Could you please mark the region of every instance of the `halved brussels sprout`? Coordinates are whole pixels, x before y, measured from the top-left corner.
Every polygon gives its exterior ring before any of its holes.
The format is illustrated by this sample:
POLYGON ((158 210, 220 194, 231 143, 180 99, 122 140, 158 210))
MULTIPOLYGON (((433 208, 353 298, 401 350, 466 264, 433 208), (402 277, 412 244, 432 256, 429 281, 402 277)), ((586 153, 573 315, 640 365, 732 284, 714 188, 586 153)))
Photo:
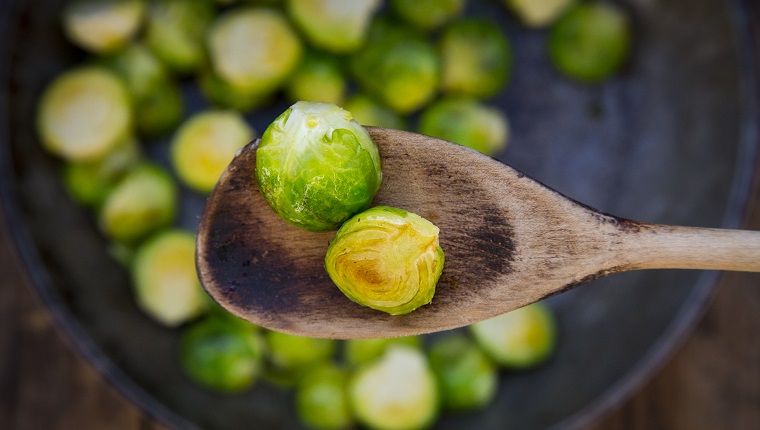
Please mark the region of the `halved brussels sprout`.
POLYGON ((99 215, 100 226, 106 235, 115 240, 125 242, 133 242, 158 229, 167 226, 174 218, 177 208, 177 193, 176 186, 170 175, 161 167, 147 162, 143 162, 129 170, 121 180, 115 186, 107 197, 99 215))
POLYGON ((383 206, 377 206, 354 216, 342 226, 330 244, 325 259, 325 267, 331 279, 348 298, 359 304, 394 315, 405 314, 431 302, 444 264, 444 253, 438 242, 439 229, 427 220, 415 214, 400 209, 383 206))
POLYGON ((325 364, 308 372, 298 386, 295 400, 297 413, 302 423, 310 428, 324 430, 336 430, 353 428, 353 418, 348 401, 347 391, 348 379, 348 373, 343 369, 333 364, 325 364))
POLYGON ((357 419, 363 424, 372 429, 402 430, 407 429, 419 429, 428 427, 436 420, 439 409, 438 388, 435 377, 430 368, 424 353, 417 349, 394 344, 382 358, 356 372, 349 384, 349 399, 357 419))
POLYGON ((550 57, 556 67, 565 74, 580 81, 591 82, 601 81, 617 71, 628 58, 631 42, 631 31, 629 21, 625 13, 618 7, 606 2, 592 2, 575 5, 552 27, 549 38, 549 51, 550 57))
POLYGON ((475 343, 461 333, 456 333, 443 336, 434 340, 429 353, 430 364, 438 379, 444 408, 449 410, 464 411, 485 408, 494 398, 498 385, 498 373, 495 365, 478 347, 475 343))
POLYGON ((231 393, 243 391, 251 387, 260 375, 263 367, 264 345, 256 326, 242 322, 233 322, 229 319, 210 316, 192 325, 182 333, 180 356, 182 366, 186 373, 198 384, 217 391, 231 393))
POLYGON ((461 15, 464 9, 465 4, 465 0, 391 0, 391 6, 395 12, 405 20, 423 30, 433 30, 461 15))
POLYGON ((287 11, 294 22, 314 46, 335 53, 348 53, 356 50, 363 45, 369 25, 374 14, 381 4, 381 0, 287 0, 286 5, 287 11))
POLYGON ((352 113, 354 120, 363 125, 368 126, 375 126, 396 129, 406 129, 406 122, 404 118, 385 106, 381 104, 368 95, 361 94, 357 94, 345 102, 343 108, 352 113))
POLYGON ((506 147, 509 137, 509 124, 505 115, 496 108, 487 106, 474 100, 453 98, 442 100, 428 107, 422 114, 420 121, 420 133, 450 141, 474 149, 487 155, 495 155, 506 147))
POLYGON ((137 303, 149 315, 166 326, 174 327, 200 315, 205 311, 208 298, 201 285, 195 269, 195 237, 188 232, 177 230, 170 230, 155 235, 139 247, 134 258, 132 272, 137 303))
POLYGON ((242 112, 246 112, 258 107, 266 102, 271 98, 272 94, 246 93, 238 90, 228 82, 220 78, 209 68, 203 68, 197 77, 198 84, 203 94, 210 102, 219 107, 224 108, 231 108, 242 112))
POLYGON ((504 2, 517 16, 525 26, 533 28, 545 27, 553 22, 563 14, 576 0, 504 0, 504 2))
POLYGON ((99 54, 114 52, 129 42, 141 26, 145 10, 144 0, 77 0, 67 4, 63 12, 63 27, 68 38, 76 45, 88 51, 99 54))
POLYGON ((93 161, 104 156, 116 145, 131 135, 132 111, 130 97, 126 87, 120 78, 105 68, 90 66, 68 71, 57 77, 46 89, 40 101, 37 119, 38 130, 43 144, 48 151, 69 161, 93 161))
POLYGON ((177 130, 170 147, 172 164, 180 179, 193 189, 205 193, 211 193, 219 178, 234 157, 236 151, 251 141, 254 136, 254 131, 240 114, 235 111, 208 110, 194 115, 190 118, 177 130))
POLYGON ((419 336, 403 336, 405 337, 391 338, 357 339, 350 339, 344 342, 344 358, 347 364, 353 367, 356 367, 367 364, 381 357, 391 345, 397 344, 401 344, 417 348, 421 348, 421 341, 419 336))
POLYGON ((504 366, 517 369, 533 367, 543 362, 550 357, 556 346, 556 324, 551 310, 542 302, 538 302, 490 319, 473 324, 469 328, 476 341, 485 352, 498 363, 504 366))
POLYGON ((271 331, 267 331, 265 337, 270 365, 268 369, 267 376, 269 380, 279 385, 290 386, 299 382, 309 371, 317 366, 329 361, 333 357, 336 346, 335 340, 329 339, 318 339, 271 331))
POLYGON ((345 77, 337 58, 316 51, 312 51, 303 57, 297 68, 290 77, 286 85, 286 93, 293 102, 301 101, 326 102, 341 105, 344 99, 347 85, 345 77))
POLYGON ((456 22, 446 27, 441 37, 440 46, 442 61, 442 88, 445 94, 478 98, 487 98, 495 95, 504 87, 511 72, 512 64, 511 49, 506 36, 496 24, 491 21, 480 19, 464 19, 456 22))
POLYGON ((324 231, 335 230, 346 220, 369 206, 380 185, 382 177, 378 149, 364 128, 353 120, 350 113, 333 104, 309 102, 297 102, 271 123, 263 135, 257 151, 256 178, 262 194, 274 211, 287 222, 310 231, 324 231))

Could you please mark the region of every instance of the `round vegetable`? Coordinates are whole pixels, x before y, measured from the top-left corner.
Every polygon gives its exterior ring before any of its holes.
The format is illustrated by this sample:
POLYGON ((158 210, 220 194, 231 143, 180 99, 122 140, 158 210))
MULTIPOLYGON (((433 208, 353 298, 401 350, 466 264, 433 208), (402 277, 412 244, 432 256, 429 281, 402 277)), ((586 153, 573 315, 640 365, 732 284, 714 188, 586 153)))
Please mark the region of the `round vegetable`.
POLYGON ((37 120, 39 132, 44 146, 50 152, 70 161, 92 161, 102 157, 121 141, 131 134, 132 112, 129 93, 120 79, 107 69, 89 66, 69 71, 56 78, 45 91, 40 102, 37 120))
POLYGON ((363 45, 370 22, 372 17, 381 4, 381 0, 287 0, 286 5, 287 11, 294 22, 314 46, 335 53, 348 53, 356 50, 363 45))
POLYGON ((145 9, 144 0, 77 0, 67 4, 63 12, 63 25, 65 34, 76 45, 88 51, 99 54, 113 52, 126 44, 135 34, 141 25, 145 9))
POLYGON ((423 353, 417 349, 394 344, 381 359, 357 371, 349 384, 349 399, 357 419, 371 429, 388 430, 420 429, 431 425, 437 417, 439 402, 436 380, 423 353))
POLYGON ((439 138, 472 148, 487 155, 495 155, 507 146, 509 134, 509 125, 506 117, 498 109, 489 107, 472 99, 443 99, 432 105, 423 112, 420 121, 420 133, 439 138))
POLYGON ((475 339, 482 349, 499 364, 512 368, 527 368, 540 364, 548 358, 554 350, 556 342, 556 325, 553 315, 548 307, 540 301, 533 304, 507 313, 494 318, 476 323, 469 327, 475 339))
POLYGON ((207 68, 201 70, 197 78, 200 88, 204 95, 209 101, 218 106, 224 108, 231 108, 242 112, 249 111, 265 103, 271 96, 270 94, 246 93, 238 90, 228 82, 218 77, 214 72, 207 68))
POLYGON ((431 302, 444 264, 444 253, 438 243, 439 228, 420 216, 400 209, 383 206, 377 206, 355 216, 344 224, 330 244, 325 259, 325 267, 331 279, 348 298, 359 304, 394 315, 405 314, 431 302))
POLYGON ((326 102, 341 105, 345 96, 346 86, 346 80, 337 59, 328 55, 313 51, 303 57, 299 65, 289 79, 286 86, 288 96, 293 102, 302 101, 326 102))
POLYGON ((186 231, 170 230, 156 235, 140 246, 134 258, 132 272, 137 303, 143 310, 162 324, 173 327, 198 316, 204 312, 208 298, 203 290, 196 273, 194 257, 195 249, 195 237, 186 231))
POLYGON ((356 367, 367 364, 383 356, 389 346, 396 344, 403 344, 412 347, 421 348, 420 336, 404 336, 406 337, 392 338, 358 339, 350 339, 344 342, 344 358, 349 366, 356 367))
POLYGON ((297 102, 271 123, 263 135, 256 153, 256 178, 263 196, 278 215, 291 224, 312 231, 324 231, 335 230, 346 220, 369 206, 380 185, 382 177, 378 149, 364 128, 353 120, 350 113, 334 105, 326 103, 297 102))
POLYGON ((405 20, 423 30, 432 30, 454 19, 462 13, 465 5, 465 0, 391 0, 391 6, 395 12, 405 20))
POLYGON ((138 131, 145 136, 156 136, 165 134, 173 130, 181 122, 184 109, 183 98, 179 87, 177 83, 168 79, 139 102, 136 112, 135 123, 138 131))
POLYGON ((328 430, 335 429, 335 430, 352 428, 353 420, 348 401, 347 393, 348 375, 345 370, 332 364, 325 364, 309 372, 303 379, 297 388, 296 397, 296 409, 301 422, 310 428, 328 430))
POLYGON ((188 375, 199 384, 217 391, 226 392, 240 392, 252 386, 261 372, 263 366, 264 346, 255 326, 242 323, 233 323, 229 320, 216 317, 209 317, 194 324, 181 334, 181 364, 188 375))
POLYGON ((441 37, 440 46, 442 61, 442 88, 445 93, 451 95, 485 98, 496 95, 504 86, 509 76, 512 66, 511 49, 506 37, 498 26, 490 21, 479 19, 468 19, 458 21, 446 27, 441 37))
POLYGON ((281 385, 288 386, 297 383, 313 368, 330 360, 334 354, 336 343, 333 339, 316 339, 271 331, 265 333, 266 344, 268 349, 270 366, 267 376, 271 381, 281 385))
POLYGON ((504 3, 513 11, 525 26, 533 28, 545 27, 553 22, 563 14, 576 0, 504 0, 504 3))
POLYGON ((560 71, 573 78, 587 82, 601 81, 617 71, 622 66, 629 54, 631 34, 628 18, 620 8, 608 3, 592 3, 577 4, 553 26, 549 38, 549 52, 551 60, 560 71))
POLYGON ((172 164, 180 179, 193 189, 206 193, 211 192, 216 184, 219 178, 234 157, 235 152, 253 139, 254 133, 240 114, 234 111, 226 111, 210 110, 195 115, 190 118, 177 130, 170 147, 172 164))
POLYGON ((397 129, 406 129, 406 123, 403 117, 376 101, 370 96, 362 94, 358 94, 344 102, 343 108, 352 113, 354 120, 363 125, 368 126, 376 126, 397 129))

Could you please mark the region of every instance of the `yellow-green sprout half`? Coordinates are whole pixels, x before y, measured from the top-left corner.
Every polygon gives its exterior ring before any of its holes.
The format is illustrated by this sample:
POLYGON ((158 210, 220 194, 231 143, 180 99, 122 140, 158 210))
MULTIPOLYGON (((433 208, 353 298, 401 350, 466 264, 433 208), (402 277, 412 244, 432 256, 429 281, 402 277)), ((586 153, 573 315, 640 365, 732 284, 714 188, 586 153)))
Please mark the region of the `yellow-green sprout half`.
POLYGON ((433 30, 461 15, 465 6, 465 0, 393 0, 389 3, 394 12, 413 25, 423 30, 433 30))
POLYGON ((143 0, 79 0, 68 3, 63 12, 63 27, 68 38, 76 45, 88 51, 99 54, 113 52, 126 44, 137 32, 141 25, 145 10, 145 4, 143 0))
POLYGON ((344 224, 330 244, 325 259, 326 270, 333 281, 348 298, 359 304, 394 315, 405 314, 431 302, 444 264, 444 253, 439 244, 439 229, 427 220, 415 214, 400 209, 383 206, 378 206, 356 215, 344 224))
POLYGON ((375 126, 402 130, 407 128, 405 118, 395 112, 368 95, 364 94, 356 94, 344 103, 343 107, 351 113, 356 121, 365 126, 375 126))
POLYGON ((333 363, 327 363, 309 371, 297 387, 295 398, 296 411, 300 420, 307 428, 329 430, 353 429, 353 417, 349 406, 347 393, 348 375, 347 371, 333 363))
POLYGON ((286 84, 286 93, 293 102, 302 101, 326 102, 341 105, 344 99, 347 85, 345 76, 342 70, 341 65, 337 58, 330 55, 316 51, 312 51, 304 55, 299 65, 291 75, 286 84))
POLYGON ((572 3, 578 0, 503 0, 507 6, 521 21, 526 27, 537 28, 544 27, 552 23, 564 13, 572 3))
POLYGON ((324 231, 337 230, 343 222, 369 206, 380 185, 382 177, 378 149, 365 129, 353 119, 350 113, 333 104, 309 102, 297 102, 273 121, 264 133, 257 151, 256 178, 262 194, 274 211, 287 222, 309 231, 324 231))
POLYGON ((364 43, 368 27, 375 12, 381 5, 381 0, 287 0, 286 5, 289 14, 298 27, 305 35, 310 43, 319 48, 336 53, 347 53, 355 51, 364 43))
POLYGON ((509 123, 505 115, 495 107, 490 107, 475 100, 459 98, 448 98, 435 103, 427 108, 421 116, 419 128, 420 133, 446 140, 471 148, 490 156, 496 155, 506 147, 509 137, 509 123))

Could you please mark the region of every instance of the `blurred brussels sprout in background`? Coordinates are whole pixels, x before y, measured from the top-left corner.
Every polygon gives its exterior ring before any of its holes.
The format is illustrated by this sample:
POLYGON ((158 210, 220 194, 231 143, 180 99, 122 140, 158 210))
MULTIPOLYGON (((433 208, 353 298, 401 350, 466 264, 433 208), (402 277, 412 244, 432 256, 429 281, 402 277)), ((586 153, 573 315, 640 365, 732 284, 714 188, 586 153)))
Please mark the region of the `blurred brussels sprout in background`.
POLYGON ((233 158, 237 150, 249 143, 254 137, 254 131, 240 114, 234 111, 207 110, 191 117, 178 129, 170 145, 171 162, 180 180, 195 190, 204 193, 208 193, 212 191, 219 178, 233 158))
POLYGON ((344 224, 330 243, 325 259, 325 267, 330 278, 347 297, 358 304, 394 315, 405 314, 431 302, 435 288, 444 266, 444 253, 438 242, 439 229, 429 221, 413 213, 400 209, 383 206, 376 206, 353 217, 344 224))
POLYGON ((506 116, 495 107, 489 107, 475 100, 456 98, 450 98, 441 100, 427 108, 420 117, 419 129, 420 133, 439 138, 472 148, 487 155, 495 155, 506 147, 509 137, 509 125, 506 116))
POLYGON ((511 49, 506 36, 498 26, 489 20, 470 18, 457 21, 447 26, 443 31, 439 45, 441 54, 442 66, 442 91, 449 95, 464 96, 478 98, 487 98, 496 95, 505 85, 512 69, 512 58, 511 49))
POLYGON ((232 85, 226 81, 220 78, 209 68, 203 68, 197 77, 199 87, 201 91, 208 100, 215 105, 222 108, 229 108, 244 112, 249 111, 267 102, 271 99, 271 94, 245 93, 238 90, 232 85))
POLYGON ((526 27, 537 28, 544 27, 551 24, 563 14, 576 0, 503 0, 507 6, 520 20, 526 27))
POLYGON ((426 356, 420 350, 401 345, 392 345, 380 359, 358 370, 349 383, 349 401, 358 420, 371 429, 420 429, 430 426, 437 417, 439 409, 439 395, 436 379, 429 366, 426 356))
POLYGON ((177 210, 177 193, 176 186, 170 175, 163 168, 148 162, 143 162, 131 168, 113 188, 107 197, 99 214, 99 222, 102 230, 109 238, 124 242, 133 242, 160 228, 167 226, 173 221, 177 210))
POLYGON ((262 194, 274 211, 287 222, 309 231, 324 231, 335 230, 346 220, 369 206, 380 185, 382 177, 378 149, 364 128, 353 120, 350 113, 333 104, 309 102, 297 102, 273 121, 264 133, 256 153, 256 178, 262 194))
POLYGON ((98 54, 110 53, 119 49, 130 41, 141 27, 145 10, 145 4, 143 0, 79 0, 69 2, 63 10, 63 26, 65 34, 72 43, 87 51, 98 54))
POLYGON ((140 102, 136 109, 135 116, 135 125, 139 133, 144 136, 151 137, 164 135, 172 131, 181 122, 184 110, 183 98, 179 85, 175 82, 171 80, 167 80, 144 98, 140 102))
POLYGON ((163 324, 172 327, 176 326, 198 316, 204 312, 209 299, 202 287, 195 271, 195 237, 191 233, 180 230, 169 230, 158 233, 139 246, 134 258, 132 272, 137 303, 147 314, 163 324))
POLYGON ((269 366, 267 374, 269 380, 279 385, 290 386, 298 383, 310 370, 319 365, 331 361, 336 348, 336 341, 331 339, 318 339, 305 337, 272 331, 266 331, 265 338, 268 352, 269 366))
POLYGON ((375 126, 396 129, 407 129, 405 118, 378 102, 373 98, 364 94, 357 94, 346 101, 342 106, 353 115, 355 121, 365 126, 375 126))
POLYGON ((578 4, 570 9, 551 29, 549 37, 549 55, 555 67, 568 76, 586 82, 599 82, 619 70, 629 56, 631 41, 631 32, 629 20, 625 13, 616 6, 605 2, 592 2, 578 4))
POLYGON ((326 102, 342 106, 345 95, 347 84, 341 65, 337 58, 317 51, 311 51, 304 55, 296 69, 291 75, 286 85, 286 92, 290 100, 294 102, 301 101, 326 102))
POLYGON ((306 426, 313 429, 328 430, 339 430, 353 428, 353 418, 347 396, 348 372, 334 364, 324 364, 309 371, 298 385, 295 399, 296 411, 301 422, 306 426))
POLYGON ((367 43, 362 49, 353 55, 350 61, 351 71, 355 79, 364 90, 398 113, 407 114, 419 109, 432 99, 438 89, 441 69, 439 54, 428 40, 412 29, 386 20, 378 20, 373 23, 367 43))
POLYGON ((391 0, 390 5, 394 12, 406 21, 423 30, 433 30, 454 19, 461 15, 465 6, 465 0, 391 0))
POLYGON ((352 367, 358 367, 369 363, 383 356, 390 345, 401 344, 411 347, 417 348, 421 348, 421 341, 419 336, 403 336, 405 337, 393 338, 359 339, 352 339, 345 341, 343 354, 347 364, 352 367))
POLYGON ((101 158, 116 145, 131 135, 132 125, 132 109, 129 94, 126 87, 118 76, 103 67, 88 66, 67 71, 55 78, 45 90, 39 104, 37 118, 38 131, 44 147, 50 152, 68 161, 93 161, 101 158))
POLYGON ((434 340, 429 353, 429 358, 431 366, 438 379, 443 407, 448 410, 465 411, 480 409, 487 407, 494 398, 498 385, 498 375, 496 366, 478 347, 474 342, 461 333, 447 334, 434 340))
POLYGON ((381 4, 381 0, 287 0, 285 4, 288 14, 299 29, 313 46, 335 53, 348 53, 356 50, 363 45, 369 25, 374 14, 381 4))
POLYGON ((552 312, 542 301, 533 304, 484 321, 473 324, 469 328, 475 340, 486 353, 498 363, 506 367, 517 369, 533 367, 543 362, 550 357, 556 346, 556 323, 552 312))
POLYGON ((215 16, 215 3, 211 0, 159 0, 150 2, 148 10, 148 18, 144 37, 147 45, 159 59, 173 71, 182 74, 187 74, 199 68, 205 58, 204 39, 207 30, 215 16))

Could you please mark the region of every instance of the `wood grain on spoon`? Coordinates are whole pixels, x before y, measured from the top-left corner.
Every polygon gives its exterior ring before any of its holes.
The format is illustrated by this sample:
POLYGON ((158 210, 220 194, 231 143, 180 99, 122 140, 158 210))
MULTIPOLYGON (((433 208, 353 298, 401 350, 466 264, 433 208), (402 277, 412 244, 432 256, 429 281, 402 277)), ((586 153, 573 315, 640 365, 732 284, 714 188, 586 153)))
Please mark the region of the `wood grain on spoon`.
POLYGON ((460 146, 416 133, 367 127, 381 154, 384 183, 372 204, 398 207, 424 216, 440 228, 440 243, 446 255, 445 266, 432 303, 403 316, 393 316, 358 305, 346 298, 331 281, 324 268, 324 256, 333 233, 312 233, 293 227, 277 216, 261 196, 254 176, 256 141, 244 148, 228 167, 208 201, 200 223, 197 247, 197 267, 203 287, 224 309, 265 328, 311 337, 352 338, 386 337, 419 334, 461 327, 503 313, 613 273, 637 269, 670 268, 760 271, 760 232, 679 227, 643 223, 611 216, 573 201, 496 160, 460 146))

